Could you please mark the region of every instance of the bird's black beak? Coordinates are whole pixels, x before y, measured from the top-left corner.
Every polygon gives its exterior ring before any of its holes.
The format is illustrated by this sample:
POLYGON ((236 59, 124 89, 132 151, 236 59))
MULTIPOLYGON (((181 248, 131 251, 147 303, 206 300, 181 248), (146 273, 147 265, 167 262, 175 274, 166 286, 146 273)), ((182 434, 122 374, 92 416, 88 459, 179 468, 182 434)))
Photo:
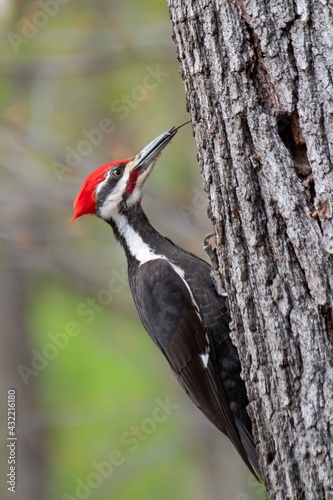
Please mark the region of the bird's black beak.
POLYGON ((161 152, 171 140, 177 132, 177 128, 173 127, 167 131, 161 134, 141 150, 136 157, 132 166, 131 171, 135 170, 139 167, 142 171, 151 164, 158 156, 161 152))
POLYGON ((139 168, 142 170, 144 170, 155 160, 161 152, 167 145, 177 133, 178 129, 189 122, 186 122, 181 125, 177 127, 174 126, 165 132, 161 134, 141 150, 135 158, 131 167, 131 172, 139 168))

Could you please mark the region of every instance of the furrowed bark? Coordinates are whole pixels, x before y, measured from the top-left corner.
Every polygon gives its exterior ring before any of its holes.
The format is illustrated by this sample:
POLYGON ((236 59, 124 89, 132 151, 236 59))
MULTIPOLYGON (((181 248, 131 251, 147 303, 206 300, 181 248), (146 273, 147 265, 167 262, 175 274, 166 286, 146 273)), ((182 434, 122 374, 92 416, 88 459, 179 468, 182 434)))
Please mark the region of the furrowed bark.
POLYGON ((333 405, 333 314, 332 301, 333 279, 333 220, 333 4, 325 1, 251 0, 168 0, 176 45, 186 92, 188 108, 192 118, 204 184, 210 203, 210 216, 216 232, 219 269, 224 286, 228 290, 234 342, 238 347, 250 401, 249 409, 262 470, 269 499, 333 499, 333 447, 332 443, 333 405))

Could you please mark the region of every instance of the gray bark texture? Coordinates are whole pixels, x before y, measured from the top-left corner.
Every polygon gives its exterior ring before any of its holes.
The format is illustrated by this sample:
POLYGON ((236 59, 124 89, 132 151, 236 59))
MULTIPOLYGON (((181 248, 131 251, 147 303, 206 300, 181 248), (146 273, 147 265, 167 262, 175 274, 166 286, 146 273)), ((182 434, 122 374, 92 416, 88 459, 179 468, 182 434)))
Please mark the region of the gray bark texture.
POLYGON ((333 296, 333 223, 333 2, 329 0, 168 0, 177 50, 206 190, 210 203, 210 215, 216 231, 218 265, 224 287, 228 290, 234 341, 239 351, 250 402, 248 409, 253 423, 255 439, 268 499, 333 499, 333 296))

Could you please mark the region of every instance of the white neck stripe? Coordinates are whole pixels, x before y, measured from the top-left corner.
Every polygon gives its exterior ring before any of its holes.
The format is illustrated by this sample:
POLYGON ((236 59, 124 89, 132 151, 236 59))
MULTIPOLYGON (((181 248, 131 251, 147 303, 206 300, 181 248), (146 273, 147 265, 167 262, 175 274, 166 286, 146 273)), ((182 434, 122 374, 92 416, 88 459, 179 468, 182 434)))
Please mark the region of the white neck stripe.
POLYGON ((163 258, 160 256, 155 254, 148 244, 144 242, 140 235, 128 224, 128 220, 125 216, 121 214, 117 214, 114 218, 115 222, 120 233, 124 238, 131 254, 134 257, 139 261, 140 265, 145 264, 143 263, 159 258, 163 258))

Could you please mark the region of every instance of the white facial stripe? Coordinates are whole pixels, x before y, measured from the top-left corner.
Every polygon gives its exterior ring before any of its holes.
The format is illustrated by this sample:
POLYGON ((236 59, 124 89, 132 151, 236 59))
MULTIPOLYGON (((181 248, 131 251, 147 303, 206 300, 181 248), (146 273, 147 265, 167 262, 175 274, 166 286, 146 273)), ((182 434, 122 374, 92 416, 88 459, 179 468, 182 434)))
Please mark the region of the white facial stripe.
POLYGON ((119 194, 120 192, 121 196, 117 196, 117 198, 120 198, 125 190, 129 175, 129 173, 125 171, 122 177, 117 183, 114 188, 108 196, 107 199, 115 199, 115 196, 119 194))
POLYGON ((139 201, 141 201, 140 200, 142 196, 142 187, 146 180, 150 174, 156 161, 156 158, 139 176, 137 180, 137 183, 133 191, 130 195, 127 200, 127 205, 129 206, 133 205, 139 201))
POLYGON ((107 178, 104 179, 104 180, 97 185, 96 190, 96 194, 98 194, 103 187, 107 182, 107 178))
MULTIPOLYGON (((107 219, 114 218, 118 211, 117 206, 126 190, 127 184, 130 178, 131 170, 135 161, 135 159, 127 163, 122 177, 114 188, 106 198, 100 210, 100 214, 103 219, 107 219)), ((130 206, 139 202, 142 196, 142 187, 145 181, 150 174, 156 160, 156 159, 138 176, 137 183, 132 192, 128 197, 126 201, 127 205, 130 206)), ((108 177, 97 185, 96 192, 98 194, 108 182, 108 177)))
POLYGON ((135 204, 140 201, 142 197, 142 193, 141 186, 136 186, 131 194, 128 198, 127 201, 127 205, 130 206, 135 204))
MULTIPOLYGON (((118 211, 118 205, 125 190, 129 177, 129 173, 126 166, 126 168, 123 175, 114 188, 107 196, 103 204, 100 208, 100 214, 103 219, 114 219, 118 211)), ((98 193, 108 181, 108 179, 106 179, 97 186, 96 191, 98 193)))

